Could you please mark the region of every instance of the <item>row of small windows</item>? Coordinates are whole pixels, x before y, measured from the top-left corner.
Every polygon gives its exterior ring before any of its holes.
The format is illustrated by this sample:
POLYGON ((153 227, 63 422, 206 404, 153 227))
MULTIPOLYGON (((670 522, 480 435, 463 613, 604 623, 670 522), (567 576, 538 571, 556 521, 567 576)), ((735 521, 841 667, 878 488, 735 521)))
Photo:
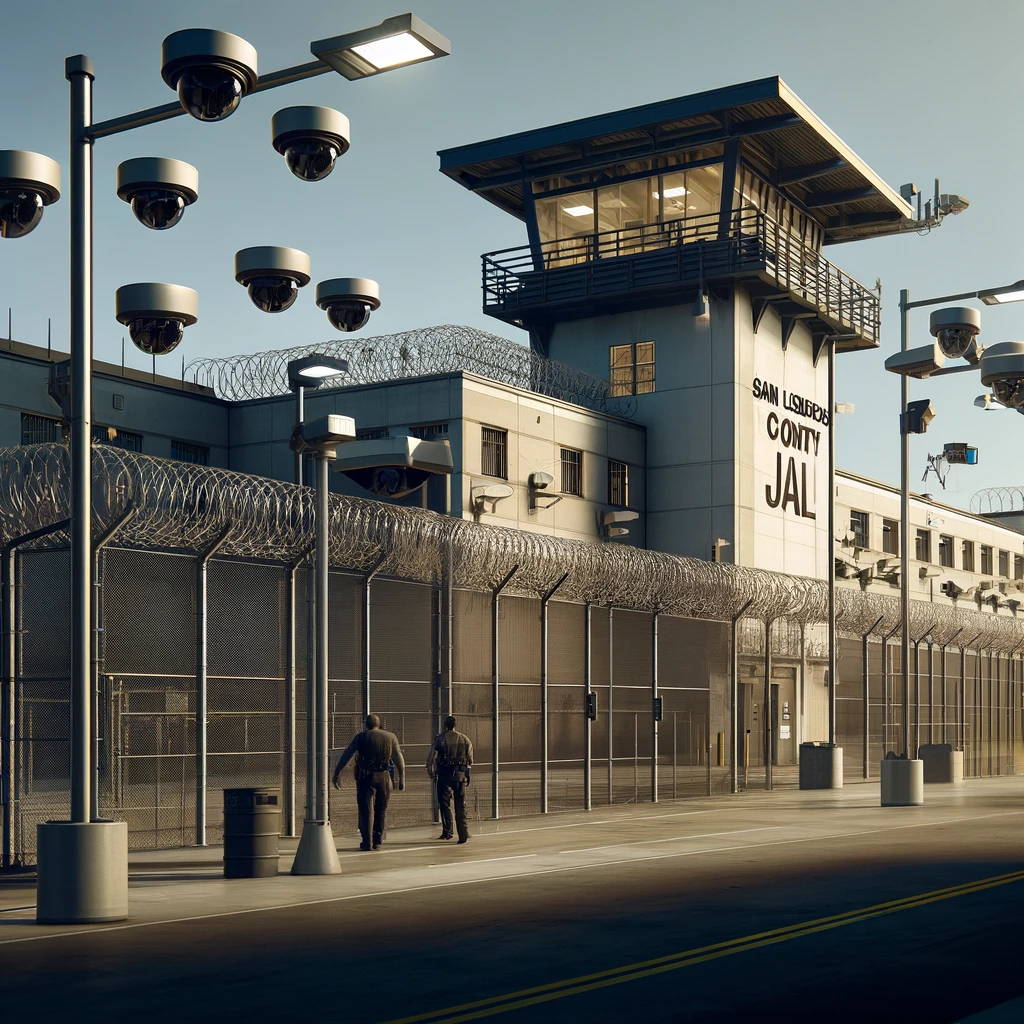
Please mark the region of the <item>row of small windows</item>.
MULTIPOLYGON (((1014 554, 1011 573, 1011 552, 999 548, 996 562, 996 549, 989 545, 979 545, 980 565, 975 561, 975 541, 960 540, 960 567, 963 571, 1018 580, 1024 579, 1024 555, 1014 554)), ((856 546, 870 549, 869 513, 851 510, 850 528, 856 546)), ((937 565, 956 569, 956 540, 952 535, 938 534, 937 565)), ((933 562, 932 541, 932 531, 925 528, 916 528, 914 540, 915 560, 929 563, 933 562)), ((899 521, 882 518, 882 549, 884 553, 899 555, 899 521)))
MULTIPOLYGON (((481 434, 481 474, 508 480, 508 431, 499 428, 483 427, 481 434)), ((566 495, 583 496, 583 452, 575 449, 560 447, 560 492, 566 495)), ((626 463, 608 459, 608 504, 628 507, 628 467, 626 463)))
MULTIPOLYGON (((64 425, 61 420, 22 412, 21 419, 21 445, 49 443, 60 443, 64 438, 64 425)), ((94 425, 92 431, 92 442, 117 447, 140 454, 143 450, 143 435, 118 428, 94 425)), ((172 439, 171 446, 171 458, 201 465, 209 465, 209 447, 172 439)))

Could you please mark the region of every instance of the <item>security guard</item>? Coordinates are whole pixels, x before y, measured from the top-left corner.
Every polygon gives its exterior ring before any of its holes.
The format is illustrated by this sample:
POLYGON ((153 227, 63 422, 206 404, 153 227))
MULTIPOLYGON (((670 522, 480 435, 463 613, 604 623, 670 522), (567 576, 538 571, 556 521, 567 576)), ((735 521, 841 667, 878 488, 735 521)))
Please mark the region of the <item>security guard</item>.
POLYGON ((442 822, 442 832, 438 839, 447 840, 453 838, 453 826, 451 801, 454 794, 455 812, 455 826, 459 832, 458 844, 465 844, 469 838, 465 810, 465 789, 470 780, 470 768, 473 763, 473 744, 467 736, 455 730, 456 719, 450 716, 445 719, 445 732, 436 737, 426 763, 426 768, 429 776, 436 781, 437 796, 442 822))
POLYGON ((386 826, 386 813, 393 783, 389 772, 389 762, 394 762, 398 778, 397 788, 401 792, 405 787, 405 764, 398 739, 393 733, 380 729, 380 718, 375 714, 369 714, 365 720, 365 730, 355 736, 338 761, 333 777, 333 786, 340 789, 340 774, 352 757, 358 755, 355 771, 357 783, 358 824, 362 840, 360 850, 376 850, 380 848, 386 826))

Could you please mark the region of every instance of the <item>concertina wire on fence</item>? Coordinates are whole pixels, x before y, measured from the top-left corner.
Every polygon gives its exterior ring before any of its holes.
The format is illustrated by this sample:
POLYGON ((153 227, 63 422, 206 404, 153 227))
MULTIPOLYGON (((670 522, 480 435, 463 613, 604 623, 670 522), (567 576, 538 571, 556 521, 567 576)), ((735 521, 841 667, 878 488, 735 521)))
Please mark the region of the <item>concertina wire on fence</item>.
MULTIPOLYGON (((818 625, 827 619, 827 586, 823 581, 667 554, 615 543, 589 543, 488 525, 428 511, 331 494, 329 534, 331 566, 357 572, 375 568, 394 578, 440 585, 449 571, 453 587, 489 592, 517 565, 507 592, 534 597, 546 593, 564 574, 568 574, 558 593, 562 600, 726 622, 741 613, 748 619, 818 625)), ((222 469, 140 455, 109 446, 93 446, 93 507, 95 535, 111 528, 130 510, 110 541, 120 547, 197 554, 223 537, 219 555, 287 564, 308 557, 314 542, 315 493, 311 488, 222 469)), ((69 450, 64 444, 48 444, 0 450, 0 534, 5 545, 66 519, 69 507, 69 450)), ((913 602, 910 633, 915 641, 927 633, 939 646, 957 639, 975 648, 1010 653, 1024 646, 1024 627, 1014 618, 957 606, 913 602)), ((899 622, 898 598, 840 587, 836 594, 838 629, 846 636, 887 635, 899 622)), ((24 545, 27 550, 67 546, 67 532, 58 531, 24 545)))

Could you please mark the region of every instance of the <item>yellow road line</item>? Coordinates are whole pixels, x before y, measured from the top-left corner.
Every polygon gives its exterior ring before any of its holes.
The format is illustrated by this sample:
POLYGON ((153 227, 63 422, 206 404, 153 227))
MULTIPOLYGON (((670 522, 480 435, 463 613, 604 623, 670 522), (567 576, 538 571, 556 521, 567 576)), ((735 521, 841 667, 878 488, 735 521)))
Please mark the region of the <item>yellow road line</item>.
POLYGON ((647 977, 862 921, 1024 880, 1024 870, 1020 870, 817 919, 811 920, 587 975, 563 980, 391 1021, 387 1024, 456 1024, 647 977))

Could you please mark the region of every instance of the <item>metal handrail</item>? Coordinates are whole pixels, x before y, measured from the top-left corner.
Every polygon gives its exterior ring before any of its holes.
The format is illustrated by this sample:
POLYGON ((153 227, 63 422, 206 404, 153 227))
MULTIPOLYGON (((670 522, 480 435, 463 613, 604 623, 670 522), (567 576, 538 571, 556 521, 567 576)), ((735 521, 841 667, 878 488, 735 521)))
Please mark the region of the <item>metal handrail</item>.
POLYGON ((586 295, 608 287, 593 275, 611 260, 624 259, 622 282, 632 288, 633 278, 628 259, 660 252, 678 260, 679 278, 735 273, 754 260, 782 287, 854 333, 877 340, 880 320, 880 298, 826 259, 816 249, 759 210, 745 209, 734 214, 727 234, 723 238, 717 213, 547 241, 537 246, 528 245, 493 251, 482 256, 484 305, 515 313, 525 305, 538 305, 559 298, 570 280, 586 295))

